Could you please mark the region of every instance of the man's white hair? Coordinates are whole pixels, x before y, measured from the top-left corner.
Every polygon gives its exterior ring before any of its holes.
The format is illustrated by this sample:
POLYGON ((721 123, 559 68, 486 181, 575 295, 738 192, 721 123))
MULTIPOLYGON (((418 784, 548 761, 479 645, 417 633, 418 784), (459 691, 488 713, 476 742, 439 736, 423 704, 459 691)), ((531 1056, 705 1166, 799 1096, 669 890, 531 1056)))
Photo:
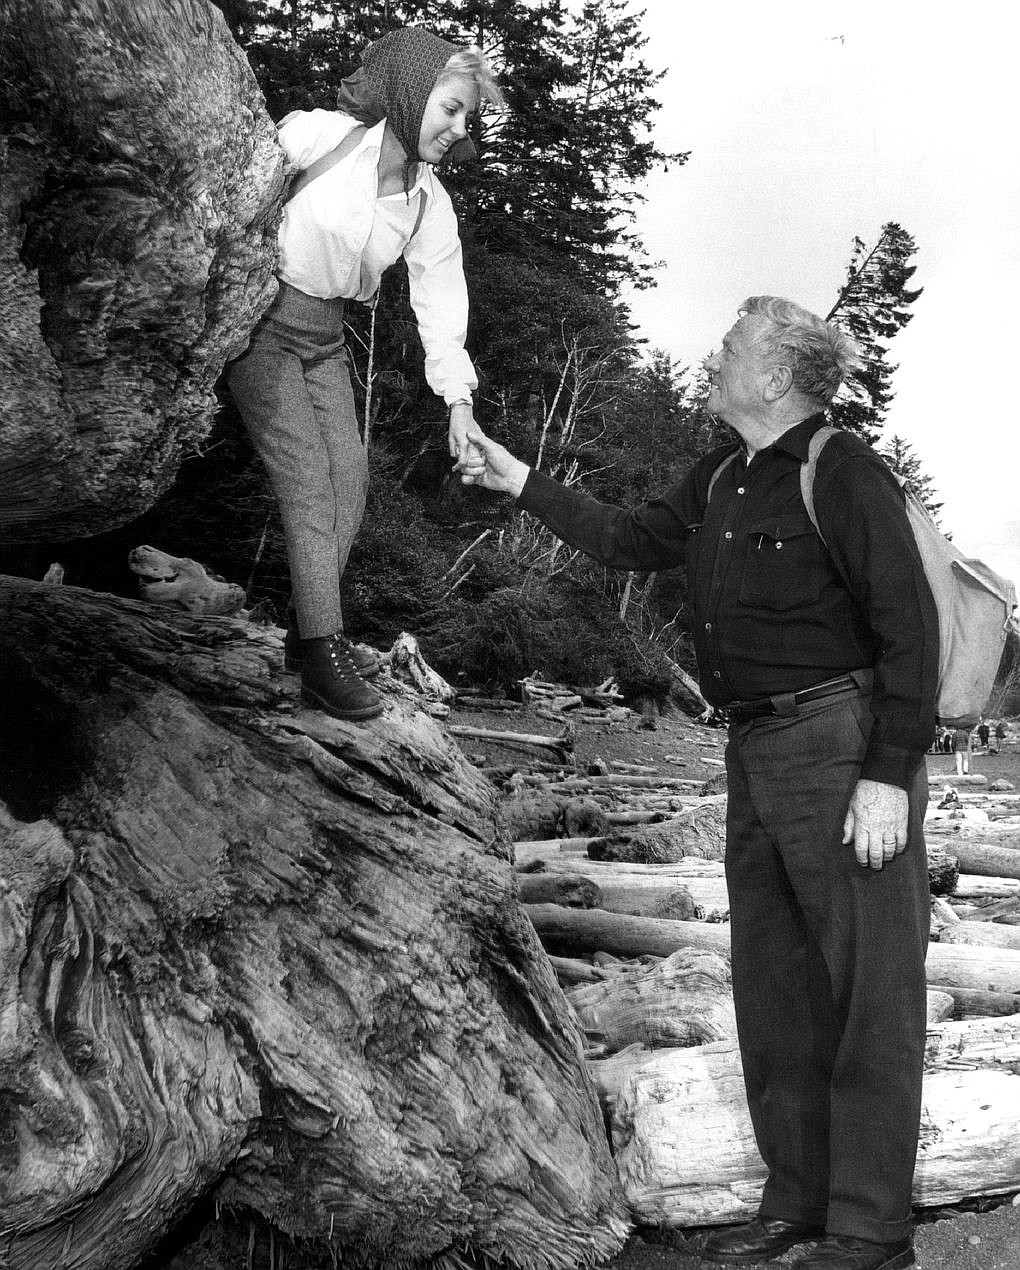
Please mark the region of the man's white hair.
POLYGON ((751 296, 738 309, 741 315, 762 316, 766 322, 754 335, 753 346, 770 363, 789 366, 795 390, 825 406, 830 403, 844 380, 864 363, 858 343, 834 323, 826 321, 790 300, 772 296, 751 296))

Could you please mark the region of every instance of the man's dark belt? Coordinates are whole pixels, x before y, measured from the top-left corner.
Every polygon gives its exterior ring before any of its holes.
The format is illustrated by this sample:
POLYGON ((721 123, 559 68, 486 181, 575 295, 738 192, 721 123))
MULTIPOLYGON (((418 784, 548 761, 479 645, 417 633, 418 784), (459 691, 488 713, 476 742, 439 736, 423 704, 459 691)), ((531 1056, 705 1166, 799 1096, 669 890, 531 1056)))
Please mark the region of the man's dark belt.
POLYGON ((731 721, 741 723, 757 718, 773 715, 785 717, 797 716, 801 705, 854 689, 870 692, 873 682, 873 671, 869 669, 860 669, 791 693, 782 693, 753 700, 732 702, 723 707, 731 721))

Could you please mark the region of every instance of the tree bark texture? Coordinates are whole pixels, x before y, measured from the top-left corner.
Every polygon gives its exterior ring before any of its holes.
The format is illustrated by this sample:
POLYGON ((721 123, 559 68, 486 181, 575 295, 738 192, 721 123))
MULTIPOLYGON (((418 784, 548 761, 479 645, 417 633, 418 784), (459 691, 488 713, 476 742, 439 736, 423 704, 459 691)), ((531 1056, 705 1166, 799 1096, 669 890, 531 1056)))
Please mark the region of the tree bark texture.
POLYGON ((0 542, 50 541, 88 536, 125 522, 145 511, 171 483, 183 455, 199 446, 211 427, 215 406, 214 385, 227 359, 238 354, 274 292, 275 232, 284 180, 284 158, 247 59, 231 39, 221 13, 206 0, 0 0, 0 542))
POLYGON ((368 724, 346 724, 300 707, 296 677, 281 674, 281 632, 225 618, 196 618, 67 587, 0 579, 0 960, 0 1262, 12 1270, 119 1270, 133 1265, 196 1196, 214 1186, 224 1202, 248 1205, 290 1232, 329 1241, 353 1263, 409 1263, 467 1248, 511 1265, 558 1268, 605 1259, 620 1247, 628 1225, 576 1025, 517 898, 508 847, 494 828, 491 788, 394 678, 380 675, 387 710, 368 724))
POLYGON ((654 1048, 697 1046, 736 1036, 728 957, 713 951, 684 949, 650 965, 630 963, 600 981, 573 988, 567 995, 590 1040, 601 1043, 610 1054, 636 1043, 654 1048))

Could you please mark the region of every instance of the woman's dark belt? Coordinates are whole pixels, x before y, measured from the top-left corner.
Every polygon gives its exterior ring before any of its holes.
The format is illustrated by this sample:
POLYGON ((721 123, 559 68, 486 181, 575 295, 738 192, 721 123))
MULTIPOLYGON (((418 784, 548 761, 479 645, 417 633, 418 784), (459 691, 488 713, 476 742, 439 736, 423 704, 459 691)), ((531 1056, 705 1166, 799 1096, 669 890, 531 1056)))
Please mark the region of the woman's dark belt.
POLYGON ((723 708, 731 721, 739 723, 771 715, 790 717, 798 714, 800 705, 854 689, 867 692, 871 690, 873 682, 873 671, 869 669, 860 669, 791 693, 783 693, 754 700, 732 702, 723 708))

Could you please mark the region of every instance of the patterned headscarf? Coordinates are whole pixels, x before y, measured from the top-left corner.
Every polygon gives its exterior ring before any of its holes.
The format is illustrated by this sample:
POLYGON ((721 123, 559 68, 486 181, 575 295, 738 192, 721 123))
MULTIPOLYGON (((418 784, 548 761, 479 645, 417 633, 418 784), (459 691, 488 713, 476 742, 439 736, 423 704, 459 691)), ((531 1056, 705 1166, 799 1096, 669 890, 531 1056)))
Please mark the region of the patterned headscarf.
MULTIPOLYGON (((369 127, 386 118, 407 156, 404 174, 405 188, 409 188, 418 159, 418 145, 425 106, 440 72, 453 55, 459 51, 457 46, 419 27, 410 26, 389 33, 367 47, 362 56, 362 67, 342 81, 337 100, 337 108, 369 127)), ((458 160, 474 157, 476 150, 468 138, 451 147, 450 154, 458 160)))

